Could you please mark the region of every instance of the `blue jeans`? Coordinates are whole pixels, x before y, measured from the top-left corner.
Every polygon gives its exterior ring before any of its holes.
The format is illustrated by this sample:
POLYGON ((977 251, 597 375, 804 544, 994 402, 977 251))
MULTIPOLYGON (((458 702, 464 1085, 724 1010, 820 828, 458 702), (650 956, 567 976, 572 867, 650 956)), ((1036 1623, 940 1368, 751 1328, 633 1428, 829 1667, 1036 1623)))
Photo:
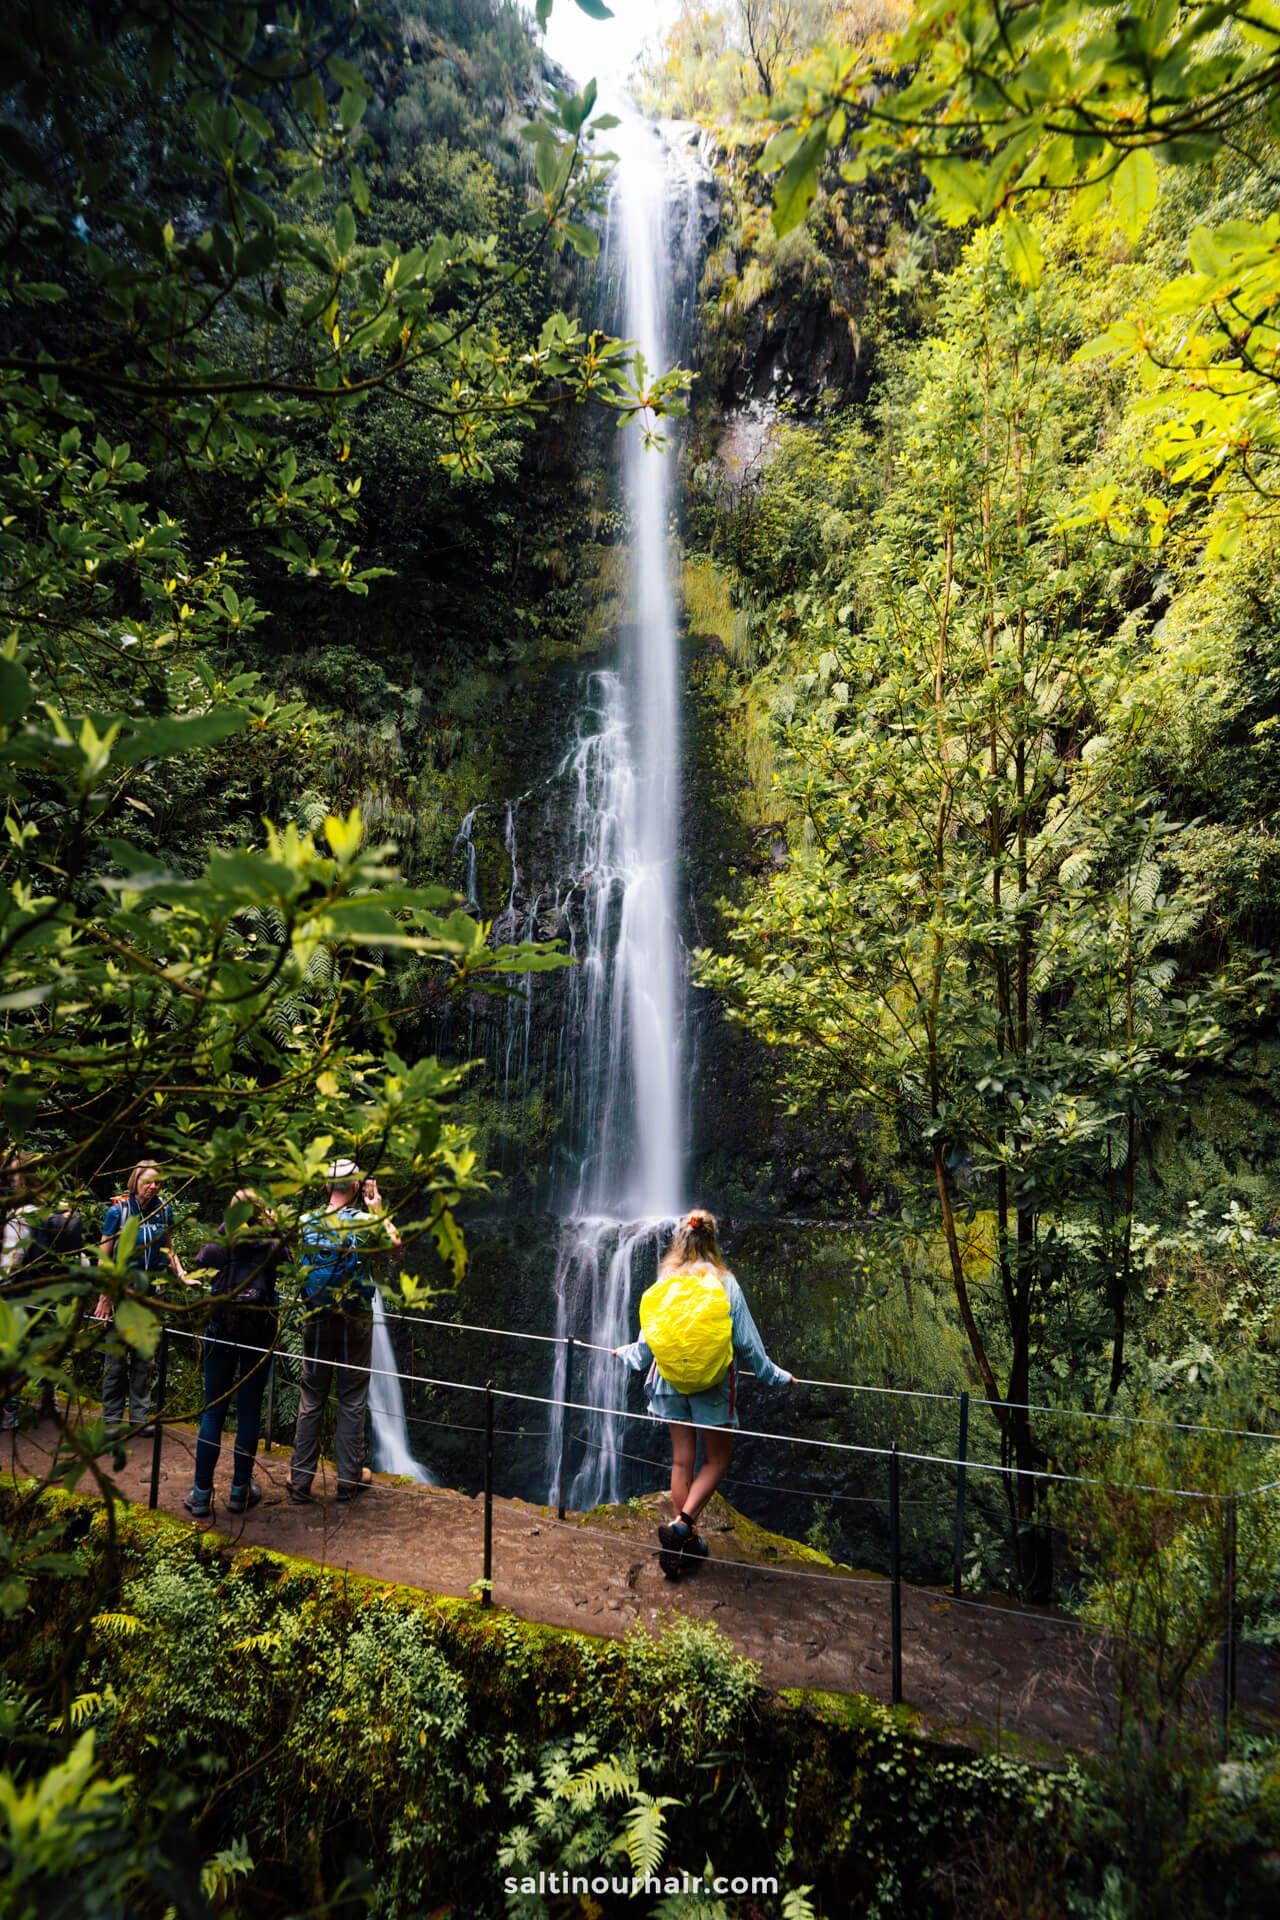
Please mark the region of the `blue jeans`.
POLYGON ((252 1348, 212 1339, 205 1340, 203 1363, 205 1404, 199 1428, 195 1457, 194 1486, 201 1492, 211 1491, 231 1394, 235 1391, 237 1423, 234 1439, 233 1488, 248 1488, 259 1441, 262 1405, 273 1356, 257 1349, 274 1346, 275 1328, 256 1334, 252 1348))

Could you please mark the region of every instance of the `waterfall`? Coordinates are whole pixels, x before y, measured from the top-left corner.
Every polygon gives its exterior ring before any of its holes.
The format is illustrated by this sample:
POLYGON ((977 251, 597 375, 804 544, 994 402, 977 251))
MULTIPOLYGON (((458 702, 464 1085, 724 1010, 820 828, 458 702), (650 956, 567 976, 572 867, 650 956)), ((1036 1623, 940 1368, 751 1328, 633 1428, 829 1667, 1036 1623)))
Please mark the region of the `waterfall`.
MULTIPOLYGON (((629 537, 626 605, 610 658, 581 675, 570 741, 544 782, 506 805, 500 835, 511 878, 492 921, 497 940, 562 937, 576 964, 568 973, 513 979, 505 1008, 484 1031, 499 1110, 532 1094, 531 1072, 560 1119, 549 1199, 561 1222, 552 1326, 557 1342, 552 1395, 620 1412, 574 1416, 569 1499, 578 1508, 622 1498, 628 1454, 652 1439, 619 1415, 637 1396, 629 1374, 607 1350, 632 1338, 637 1295, 652 1279, 675 1217, 684 1205, 689 1123, 685 969, 676 878, 680 827, 680 666, 673 517, 675 452, 646 445, 638 420, 619 437, 621 491, 629 537), (560 827, 555 873, 526 888, 522 875, 544 869, 547 851, 538 839, 554 822, 560 827), (578 1340, 572 1396, 566 1396, 566 1339, 578 1340), (532 1050, 535 1014, 552 1010, 553 1027, 532 1050)), ((649 378, 688 355, 675 289, 690 317, 697 280, 703 171, 684 137, 625 113, 608 140, 618 153, 602 269, 615 294, 610 328, 635 344, 649 378)), ((460 823, 454 846, 465 861, 467 903, 476 901, 475 806, 460 823)), ((562 1422, 551 1408, 544 1472, 553 1498, 558 1490, 562 1422)))
POLYGON ((372 1425, 374 1462, 378 1470, 433 1485, 437 1483, 434 1475, 414 1458, 410 1450, 397 1361, 380 1292, 375 1292, 373 1303, 374 1321, 368 1406, 372 1425))
POLYGON ((464 905, 464 910, 470 913, 478 913, 480 908, 477 887, 478 852, 474 838, 474 824, 479 807, 473 807, 465 814, 454 840, 454 847, 464 849, 466 859, 464 905))
MULTIPOLYGON (((678 621, 670 527, 674 456, 648 447, 634 426, 627 434, 621 479, 630 530, 630 587, 617 667, 588 675, 575 740, 561 770, 573 782, 572 863, 579 879, 580 958, 568 991, 567 1025, 574 1055, 569 1107, 580 1159, 567 1201, 556 1280, 556 1333, 585 1341, 571 1398, 600 1408, 625 1405, 629 1377, 606 1349, 632 1338, 632 1299, 653 1276, 672 1220, 681 1207, 687 1148, 684 1040, 685 981, 676 899, 680 788, 678 621)), ((695 244, 694 176, 685 170, 683 206, 672 192, 677 156, 659 129, 627 115, 611 139, 619 154, 609 221, 608 258, 619 283, 618 330, 635 343, 650 376, 668 366, 678 348, 671 325, 673 256, 695 244)), ((628 1423, 607 1412, 574 1422, 581 1454, 564 1495, 578 1508, 620 1498, 628 1423)), ((548 1457, 549 1479, 558 1484, 560 1432, 555 1420, 548 1457)), ((564 1346, 558 1348, 553 1396, 566 1393, 564 1346)))

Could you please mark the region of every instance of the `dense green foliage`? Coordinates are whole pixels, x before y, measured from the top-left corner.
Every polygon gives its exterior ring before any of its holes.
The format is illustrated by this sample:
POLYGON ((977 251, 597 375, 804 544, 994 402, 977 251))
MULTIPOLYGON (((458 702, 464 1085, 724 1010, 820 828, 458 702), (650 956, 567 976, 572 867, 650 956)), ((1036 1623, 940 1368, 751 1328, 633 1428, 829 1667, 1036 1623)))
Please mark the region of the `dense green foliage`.
MULTIPOLYGON (((75 1742, 42 1798, 0 1803, 13 1914, 137 1912, 169 1902, 200 1912, 199 1883, 223 1913, 295 1912, 309 1900, 331 1912, 420 1913, 443 1903, 475 1917, 588 1911, 580 1902, 505 1890, 502 1882, 544 1872, 776 1875, 792 1899, 764 1905, 797 1920, 806 1912, 1079 1914, 1106 1891, 1113 1912, 1129 1911, 1124 1839, 1108 1809, 1106 1784, 1076 1767, 1049 1774, 1006 1757, 962 1755, 926 1741, 902 1716, 867 1703, 771 1698, 713 1628, 690 1622, 614 1644, 561 1635, 242 1551, 140 1515, 126 1520, 105 1586, 106 1528, 93 1506, 71 1502, 53 1511, 60 1545, 78 1556, 74 1577, 50 1583, 40 1625, 6 1668, 7 1737, 25 1754, 48 1749, 50 1714, 75 1742), (126 1774, 151 1815, 140 1857, 125 1860, 113 1846, 126 1774), (92 1794, 84 1768, 95 1748, 108 1779, 92 1794), (82 1869, 86 1831, 99 1840, 90 1874, 82 1869)), ((1192 1827, 1152 1831, 1149 1913, 1248 1915, 1262 1887, 1249 1847, 1268 1831, 1275 1773, 1250 1763, 1213 1787, 1192 1827)), ((642 1902, 652 1915, 716 1920, 760 1905, 674 1894, 642 1902)))
MULTIPOLYGON (((1278 1430, 1280 1404, 1275 1102, 1280 552, 1270 494, 1276 420, 1276 10, 1268 6, 924 6, 737 0, 683 15, 646 77, 653 100, 713 125, 724 213, 704 274, 684 586, 694 663, 693 850, 708 1099, 702 1164, 728 1191, 829 1216, 802 1257, 762 1254, 757 1297, 776 1326, 804 1299, 818 1374, 988 1397, 974 1426, 1014 1472, 1007 1551, 998 1494, 975 1502, 971 1576, 1069 1596, 1115 1645, 1126 1713, 1119 1767, 1092 1782, 944 1755, 878 1710, 831 1718, 770 1700, 710 1633, 599 1649, 203 1547, 162 1528, 21 1501, 3 1541, 6 1912, 558 1911, 500 1893, 500 1876, 585 1861, 777 1869, 821 1911, 1126 1915, 1250 1911, 1276 1837, 1273 1761, 1212 1769, 1195 1705, 1222 1627, 1226 1507, 1180 1500, 1181 1485, 1248 1493, 1275 1450, 1136 1427, 1116 1442, 1040 1404, 1278 1430), (722 457, 723 409, 744 399, 760 433, 746 471, 722 457), (1044 1468, 1087 1474, 1088 1488, 1046 1498, 1044 1468), (712 1025, 724 1005, 744 1036, 738 1052, 712 1025)), ((550 1100, 501 1096, 457 1064, 514 978, 561 960, 458 909, 459 819, 520 792, 563 744, 561 668, 596 649, 616 608, 624 538, 590 413, 653 436, 684 390, 585 321, 604 185, 593 96, 551 93, 526 20, 508 0, 392 0, 376 17, 343 0, 303 8, 58 4, 11 8, 0 31, 0 695, 0 1050, 4 1141, 38 1155, 37 1201, 96 1210, 134 1159, 155 1154, 196 1209, 253 1183, 291 1234, 333 1152, 354 1153, 455 1274, 467 1260, 458 1208, 483 1188, 485 1140, 532 1182, 556 1129, 550 1100)), ((117 1265, 64 1271, 0 1302, 5 1387, 86 1382, 82 1308, 102 1287, 117 1308, 108 1343, 151 1352, 163 1318, 200 1323, 117 1265)), ((1280 1632, 1275 1494, 1241 1498, 1237 1606, 1249 1632, 1280 1632)), ((87 1424, 73 1465, 109 1494, 109 1436, 87 1424)), ((860 1417, 798 1402, 803 1420, 861 1436, 860 1417)))
MULTIPOLYGON (((456 1203, 482 1182, 473 1133, 457 1109, 463 1074, 423 1044, 445 1001, 562 961, 544 946, 498 944, 458 903, 431 839, 403 830, 430 756, 410 757, 383 718, 397 700, 407 723, 472 649, 486 668, 520 651, 490 632, 497 589, 462 622, 448 618, 459 567, 435 564, 420 658, 368 660, 351 610, 394 631, 404 609, 377 590, 456 525, 479 552, 544 421, 587 400, 651 433, 682 385, 580 323, 570 258, 594 259, 600 186, 592 87, 578 97, 549 91, 526 25, 511 6, 270 9, 220 6, 99 8, 70 4, 10 9, 0 32, 4 238, 0 253, 1 741, 4 1207, 77 1208, 93 1240, 102 1204, 141 1155, 161 1156, 170 1190, 210 1209, 243 1184, 268 1195, 289 1237, 336 1149, 380 1172, 404 1228, 426 1236, 456 1275, 466 1263, 456 1203), (365 551, 364 454, 377 482, 378 547, 365 551), (8 1153, 36 1156, 11 1194, 8 1153), (392 513, 390 498, 412 487, 417 513, 392 513)), ((0 1365, 7 1404, 21 1386, 72 1388, 81 1347, 152 1354, 164 1319, 198 1325, 204 1308, 141 1290, 124 1235, 116 1264, 52 1263, 0 1301, 0 1365), (92 1339, 82 1314, 102 1290, 116 1311, 92 1339)), ((0 1608, 22 1624, 31 1620, 31 1580, 59 1564, 44 1542, 3 1537, 0 1608)), ((72 1431, 70 1478, 87 1471, 108 1491, 112 1441, 93 1420, 72 1431)), ((506 618, 524 613, 501 558, 471 572, 502 578, 506 618)), ((515 530, 514 545, 547 541, 536 509, 515 530)), ((138 1832, 118 1838, 123 1873, 136 1871, 138 1832)), ((85 1790, 119 1822, 119 1797, 95 1784, 85 1790)), ((553 648, 567 624, 564 607, 547 623, 553 648)))

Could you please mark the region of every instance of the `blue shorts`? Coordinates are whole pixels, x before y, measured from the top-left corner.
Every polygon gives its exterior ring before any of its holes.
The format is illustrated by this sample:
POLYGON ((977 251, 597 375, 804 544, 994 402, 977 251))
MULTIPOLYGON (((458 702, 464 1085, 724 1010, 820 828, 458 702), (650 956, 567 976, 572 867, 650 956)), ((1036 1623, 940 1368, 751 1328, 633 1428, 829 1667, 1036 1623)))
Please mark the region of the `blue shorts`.
POLYGON ((660 1374, 655 1363, 645 1380, 649 1412, 658 1419, 701 1427, 736 1427, 738 1423, 736 1407, 736 1367, 733 1363, 719 1382, 706 1390, 690 1395, 679 1394, 660 1374))

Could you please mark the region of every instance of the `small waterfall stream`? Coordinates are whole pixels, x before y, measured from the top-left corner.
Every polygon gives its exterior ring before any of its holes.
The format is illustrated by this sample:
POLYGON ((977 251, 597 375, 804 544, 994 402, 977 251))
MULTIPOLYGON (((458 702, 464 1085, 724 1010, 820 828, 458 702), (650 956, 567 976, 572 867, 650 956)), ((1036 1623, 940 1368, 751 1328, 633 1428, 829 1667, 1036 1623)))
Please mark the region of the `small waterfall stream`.
POLYGON ((380 1471, 409 1478, 432 1485, 437 1484, 435 1476, 414 1458, 409 1446, 401 1386, 397 1373, 398 1365, 380 1293, 375 1292, 373 1303, 374 1322, 368 1407, 373 1431, 373 1465, 380 1471))

